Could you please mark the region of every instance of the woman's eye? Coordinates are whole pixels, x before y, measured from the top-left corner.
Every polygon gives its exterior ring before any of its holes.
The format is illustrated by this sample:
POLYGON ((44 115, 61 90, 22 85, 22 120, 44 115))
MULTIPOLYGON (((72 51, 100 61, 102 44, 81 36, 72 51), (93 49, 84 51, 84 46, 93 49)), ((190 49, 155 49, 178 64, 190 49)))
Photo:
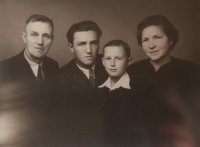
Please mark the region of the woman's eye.
POLYGON ((148 40, 149 39, 143 39, 142 42, 144 42, 148 40))

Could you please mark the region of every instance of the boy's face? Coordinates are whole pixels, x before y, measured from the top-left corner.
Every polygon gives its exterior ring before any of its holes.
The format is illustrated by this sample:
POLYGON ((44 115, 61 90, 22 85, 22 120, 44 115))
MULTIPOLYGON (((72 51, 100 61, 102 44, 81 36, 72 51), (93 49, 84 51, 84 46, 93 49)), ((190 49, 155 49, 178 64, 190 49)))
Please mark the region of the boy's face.
POLYGON ((127 66, 130 64, 131 58, 132 57, 127 57, 126 53, 123 48, 122 46, 109 46, 104 48, 104 55, 102 59, 103 64, 107 72, 111 78, 121 78, 126 71, 127 66))

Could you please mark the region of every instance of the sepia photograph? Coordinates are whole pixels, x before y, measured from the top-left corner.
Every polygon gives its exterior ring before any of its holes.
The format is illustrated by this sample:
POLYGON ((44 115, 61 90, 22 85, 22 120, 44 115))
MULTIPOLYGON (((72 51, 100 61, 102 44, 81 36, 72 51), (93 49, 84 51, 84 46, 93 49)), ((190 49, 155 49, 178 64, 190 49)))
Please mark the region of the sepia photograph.
POLYGON ((200 0, 194 0, 0 0, 0 134, 0 147, 197 147, 200 143, 200 19, 200 0))

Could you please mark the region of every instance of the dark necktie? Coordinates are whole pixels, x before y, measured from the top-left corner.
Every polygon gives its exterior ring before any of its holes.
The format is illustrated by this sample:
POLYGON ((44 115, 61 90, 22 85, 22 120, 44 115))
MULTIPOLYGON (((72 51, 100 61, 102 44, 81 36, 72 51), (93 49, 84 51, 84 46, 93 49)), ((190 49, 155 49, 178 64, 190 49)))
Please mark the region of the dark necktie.
POLYGON ((92 69, 89 69, 89 80, 93 86, 94 87, 95 87, 95 83, 94 72, 92 69))
POLYGON ((37 80, 42 90, 43 88, 44 90, 44 80, 42 74, 42 68, 40 64, 38 67, 37 80))

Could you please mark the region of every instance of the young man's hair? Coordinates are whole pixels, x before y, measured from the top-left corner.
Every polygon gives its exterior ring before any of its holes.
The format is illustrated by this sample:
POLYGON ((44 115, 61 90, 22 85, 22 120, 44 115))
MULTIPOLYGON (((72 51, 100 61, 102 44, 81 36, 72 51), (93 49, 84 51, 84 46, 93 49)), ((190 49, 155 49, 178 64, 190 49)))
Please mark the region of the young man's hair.
POLYGON ((159 26, 166 35, 170 41, 174 42, 173 43, 170 47, 170 49, 172 49, 178 41, 178 32, 174 26, 165 16, 161 15, 153 15, 151 16, 150 16, 146 18, 141 22, 138 24, 137 29, 137 40, 139 45, 142 46, 142 33, 144 29, 150 26, 159 26))
POLYGON ((81 21, 83 22, 76 23, 71 26, 68 31, 66 35, 67 39, 68 39, 68 43, 69 43, 73 44, 74 36, 74 35, 76 32, 91 31, 95 31, 97 34, 99 39, 102 34, 102 31, 101 30, 95 22, 91 21, 81 21))
POLYGON ((125 52, 127 57, 129 58, 131 53, 130 52, 130 48, 128 44, 122 40, 114 40, 110 41, 104 45, 103 49, 103 53, 104 55, 104 51, 106 47, 113 46, 122 46, 125 52))

